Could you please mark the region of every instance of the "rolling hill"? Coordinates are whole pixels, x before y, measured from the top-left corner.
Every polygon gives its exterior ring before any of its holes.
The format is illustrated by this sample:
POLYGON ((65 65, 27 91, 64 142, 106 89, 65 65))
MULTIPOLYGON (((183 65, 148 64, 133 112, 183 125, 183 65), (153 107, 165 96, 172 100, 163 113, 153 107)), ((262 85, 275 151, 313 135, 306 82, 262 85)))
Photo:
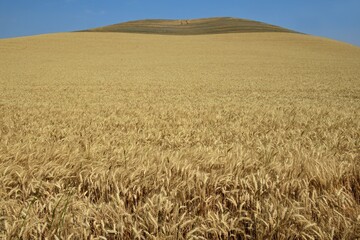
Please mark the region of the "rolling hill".
MULTIPOLYGON (((360 48, 330 39, 284 31, 259 31, 258 27, 225 34, 198 34, 240 28, 224 28, 211 22, 213 28, 191 28, 195 35, 136 34, 125 32, 71 32, 0 40, 0 239, 357 239, 360 235, 360 48)), ((179 32, 188 27, 169 22, 176 25, 172 32, 179 32)), ((153 33, 160 32, 159 24, 155 24, 153 33)), ((123 25, 118 29, 137 30, 123 25)), ((150 31, 148 26, 139 28, 143 32, 150 31)), ((279 29, 262 25, 262 29, 279 29)), ((217 20, 199 20, 198 26, 207 21, 217 20)), ((232 23, 239 20, 221 19, 232 23)))
POLYGON ((224 17, 220 17, 218 18, 209 18, 185 20, 153 20, 155 19, 133 21, 111 25, 87 30, 83 31, 96 32, 119 32, 138 33, 161 34, 186 35, 205 34, 235 33, 260 32, 296 32, 291 30, 276 26, 256 21, 236 18, 224 17))

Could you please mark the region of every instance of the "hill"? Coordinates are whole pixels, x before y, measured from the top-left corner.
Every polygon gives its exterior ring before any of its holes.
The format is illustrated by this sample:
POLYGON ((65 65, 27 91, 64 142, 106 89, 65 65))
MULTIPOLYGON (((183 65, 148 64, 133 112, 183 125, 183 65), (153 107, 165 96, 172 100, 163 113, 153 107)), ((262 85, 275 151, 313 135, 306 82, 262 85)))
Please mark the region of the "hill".
POLYGON ((0 40, 0 239, 304 239, 357 239, 360 234, 359 222, 360 218, 360 48, 328 39, 301 34, 282 32, 233 33, 192 36, 93 32, 74 32, 0 40))
POLYGON ((296 32, 291 30, 276 26, 256 21, 236 18, 224 17, 218 18, 209 18, 185 20, 143 20, 133 21, 111 25, 87 30, 83 31, 96 32, 119 32, 138 33, 161 34, 186 35, 207 34, 234 33, 259 32, 296 32))

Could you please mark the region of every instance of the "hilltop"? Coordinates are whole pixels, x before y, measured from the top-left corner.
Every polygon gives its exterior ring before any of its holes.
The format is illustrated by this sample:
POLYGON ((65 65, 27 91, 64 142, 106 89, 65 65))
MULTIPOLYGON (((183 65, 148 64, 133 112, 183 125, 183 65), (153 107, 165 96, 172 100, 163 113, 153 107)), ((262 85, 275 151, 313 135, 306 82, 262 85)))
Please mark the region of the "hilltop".
POLYGON ((184 20, 174 20, 154 19, 131 21, 92 29, 82 30, 86 32, 117 32, 138 33, 161 34, 186 35, 211 34, 230 33, 264 32, 296 32, 291 30, 277 26, 272 25, 261 22, 251 20, 227 17, 219 17, 217 18, 208 18, 184 20))

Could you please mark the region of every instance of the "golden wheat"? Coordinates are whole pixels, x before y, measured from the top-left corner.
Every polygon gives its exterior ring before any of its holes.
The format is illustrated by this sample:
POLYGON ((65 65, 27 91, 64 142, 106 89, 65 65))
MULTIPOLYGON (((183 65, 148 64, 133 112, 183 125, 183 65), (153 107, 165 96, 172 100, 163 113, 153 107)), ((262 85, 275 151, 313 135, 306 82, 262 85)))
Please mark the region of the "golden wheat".
POLYGON ((0 40, 0 238, 9 239, 289 239, 357 239, 360 232, 360 49, 343 43, 299 34, 277 33, 230 34, 193 36, 167 36, 107 33, 65 33, 23 38, 0 40))

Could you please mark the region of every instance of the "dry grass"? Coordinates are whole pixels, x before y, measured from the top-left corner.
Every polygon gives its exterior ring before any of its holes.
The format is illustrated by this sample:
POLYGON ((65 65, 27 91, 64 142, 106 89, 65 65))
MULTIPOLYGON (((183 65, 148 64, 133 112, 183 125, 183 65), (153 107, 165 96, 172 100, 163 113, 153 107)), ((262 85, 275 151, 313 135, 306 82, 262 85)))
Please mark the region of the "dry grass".
POLYGON ((356 239, 360 234, 360 49, 346 44, 303 35, 280 33, 235 34, 202 36, 162 36, 109 33, 70 33, 16 39, 0 40, 0 238, 14 239, 228 239, 356 239))

